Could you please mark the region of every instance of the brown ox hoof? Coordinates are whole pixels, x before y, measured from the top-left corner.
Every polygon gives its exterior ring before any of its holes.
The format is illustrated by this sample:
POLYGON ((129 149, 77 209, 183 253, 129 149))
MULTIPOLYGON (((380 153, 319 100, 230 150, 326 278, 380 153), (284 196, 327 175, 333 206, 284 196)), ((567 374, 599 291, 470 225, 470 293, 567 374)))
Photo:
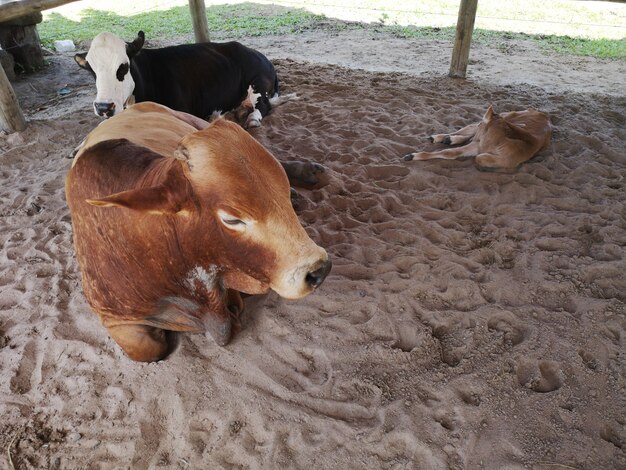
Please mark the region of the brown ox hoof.
POLYGON ((142 362, 155 362, 164 358, 171 351, 167 339, 165 330, 158 328, 142 325, 120 325, 106 328, 110 335, 116 342, 132 360, 142 362))
POLYGON ((308 188, 320 185, 320 183, 326 184, 322 179, 326 171, 324 167, 317 163, 302 161, 292 161, 290 162, 280 162, 284 169, 292 186, 308 188))
POLYGON ((207 332, 219 346, 224 346, 228 344, 231 338, 232 332, 232 321, 230 317, 225 318, 214 315, 209 315, 205 320, 205 326, 207 332))

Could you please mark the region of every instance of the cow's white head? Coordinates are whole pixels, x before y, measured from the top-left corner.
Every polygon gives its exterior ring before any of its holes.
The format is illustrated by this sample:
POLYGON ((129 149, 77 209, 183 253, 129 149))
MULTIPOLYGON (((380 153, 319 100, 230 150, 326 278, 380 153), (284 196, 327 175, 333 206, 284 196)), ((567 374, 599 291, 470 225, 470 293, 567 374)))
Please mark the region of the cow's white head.
POLYGON ((75 60, 79 66, 91 72, 96 78, 97 95, 93 105, 95 113, 100 116, 110 117, 122 111, 133 94, 135 84, 130 72, 130 61, 134 55, 138 53, 144 44, 145 36, 142 30, 133 42, 128 43, 112 33, 104 32, 97 35, 92 42, 88 53, 75 54, 75 60))

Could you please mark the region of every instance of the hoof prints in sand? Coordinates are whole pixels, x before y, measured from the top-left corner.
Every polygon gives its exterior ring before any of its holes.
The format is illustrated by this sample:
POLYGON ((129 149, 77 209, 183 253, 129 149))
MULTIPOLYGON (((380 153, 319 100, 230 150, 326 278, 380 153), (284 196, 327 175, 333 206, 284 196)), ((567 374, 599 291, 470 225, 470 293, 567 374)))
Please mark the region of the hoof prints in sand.
POLYGON ((623 414, 626 391, 624 368, 626 227, 624 223, 624 110, 611 99, 578 95, 557 96, 532 88, 488 88, 446 79, 429 80, 280 61, 277 65, 286 92, 297 92, 301 99, 280 105, 253 134, 281 160, 307 158, 327 167, 328 185, 300 192, 298 215, 312 237, 330 252, 335 268, 319 292, 298 302, 283 301, 272 295, 248 299, 243 331, 227 348, 219 348, 201 335, 183 335, 178 349, 166 362, 146 365, 129 362, 107 336, 83 299, 71 243, 71 227, 63 198, 63 180, 70 161, 62 159, 94 124, 85 113, 76 137, 66 137, 67 122, 33 122, 23 138, 28 147, 9 149, 2 158, 0 297, 0 365, 3 369, 0 447, 6 449, 14 436, 13 456, 23 466, 167 468, 188 465, 196 467, 303 468, 477 468, 484 462, 495 468, 563 462, 576 468, 613 468, 626 465, 623 414), (502 112, 533 106, 551 113, 556 128, 552 148, 511 174, 481 173, 468 161, 403 162, 401 156, 413 150, 429 150, 426 134, 475 122, 491 102, 502 112))

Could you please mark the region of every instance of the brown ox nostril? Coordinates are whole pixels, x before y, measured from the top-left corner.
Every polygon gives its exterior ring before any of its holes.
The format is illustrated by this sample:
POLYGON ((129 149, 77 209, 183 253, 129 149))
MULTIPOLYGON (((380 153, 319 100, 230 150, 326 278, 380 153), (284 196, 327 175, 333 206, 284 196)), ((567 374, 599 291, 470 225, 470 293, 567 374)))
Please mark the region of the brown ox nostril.
POLYGON ((94 108, 97 115, 110 117, 113 115, 115 108, 115 103, 111 102, 94 102, 94 108))
POLYGON ((330 259, 324 262, 321 267, 314 271, 307 273, 305 278, 305 282, 311 287, 315 289, 321 285, 324 280, 331 270, 332 264, 330 259))

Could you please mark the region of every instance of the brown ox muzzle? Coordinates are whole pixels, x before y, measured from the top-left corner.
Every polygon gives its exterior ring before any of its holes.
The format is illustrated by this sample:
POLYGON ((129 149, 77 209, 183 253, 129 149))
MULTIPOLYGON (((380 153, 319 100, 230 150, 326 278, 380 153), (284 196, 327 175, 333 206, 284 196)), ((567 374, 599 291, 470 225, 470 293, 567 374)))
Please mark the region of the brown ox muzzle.
POLYGON ((298 299, 307 296, 316 290, 323 282, 331 270, 332 264, 324 250, 319 247, 315 247, 318 248, 306 258, 295 265, 292 264, 278 272, 282 273, 270 284, 271 289, 284 298, 289 299, 298 299))
POLYGON ((328 259, 323 262, 321 266, 313 271, 308 272, 305 277, 305 283, 314 290, 321 285, 331 270, 332 266, 332 263, 330 259, 328 259))

